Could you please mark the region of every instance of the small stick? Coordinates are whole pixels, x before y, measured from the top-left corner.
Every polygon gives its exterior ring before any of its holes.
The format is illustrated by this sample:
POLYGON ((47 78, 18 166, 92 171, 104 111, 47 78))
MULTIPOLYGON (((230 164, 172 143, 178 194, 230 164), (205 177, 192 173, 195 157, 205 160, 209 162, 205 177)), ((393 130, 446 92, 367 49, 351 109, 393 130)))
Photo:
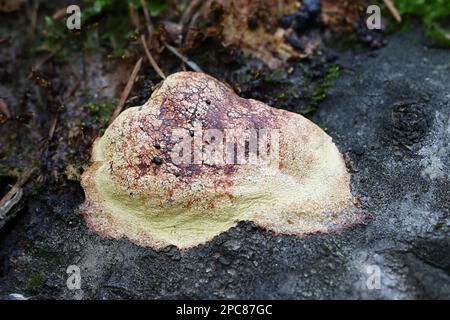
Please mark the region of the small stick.
POLYGON ((47 150, 49 145, 49 144, 53 138, 57 126, 58 118, 58 113, 56 113, 56 114, 49 129, 47 136, 42 142, 40 148, 40 156, 42 157, 47 150))
POLYGON ((4 115, 7 119, 11 118, 11 115, 9 111, 8 107, 4 100, 0 98, 0 113, 4 114, 4 115))
POLYGON ((129 7, 129 13, 130 19, 132 23, 136 30, 140 30, 141 28, 139 17, 139 16, 136 10, 133 5, 130 4, 129 7))
POLYGON ((53 120, 48 133, 47 140, 49 143, 52 140, 55 132, 58 120, 58 116, 56 115, 53 120))
POLYGON ((39 62, 35 64, 32 68, 32 72, 34 72, 38 70, 46 63, 58 52, 63 48, 63 44, 61 43, 59 43, 56 47, 52 49, 52 51, 48 54, 39 62))
POLYGON ((64 94, 63 97, 63 101, 67 101, 66 100, 73 95, 78 88, 81 82, 81 77, 79 77, 75 75, 76 79, 76 80, 72 87, 67 90, 64 94))
POLYGON ((152 56, 147 46, 145 39, 146 38, 142 35, 140 38, 142 46, 144 47, 144 50, 150 63, 155 71, 156 71, 161 78, 166 79, 166 77, 165 75, 156 62, 152 56))
POLYGON ((4 219, 9 211, 14 205, 18 203, 22 195, 22 188, 25 184, 30 178, 37 166, 32 165, 26 172, 22 174, 22 175, 10 190, 6 194, 0 201, 0 219, 4 219))
POLYGON ((32 6, 31 13, 30 12, 31 26, 32 34, 33 38, 36 33, 37 22, 38 16, 38 12, 40 4, 39 2, 34 2, 32 6))
POLYGON ((66 14, 67 8, 63 7, 65 8, 61 8, 57 10, 53 13, 52 18, 55 21, 57 21, 63 18, 67 13, 66 14))
POLYGON ((164 46, 175 55, 185 63, 193 70, 197 72, 201 72, 203 73, 202 69, 194 62, 190 60, 185 56, 180 53, 172 46, 166 43, 164 43, 164 46))
POLYGON ((4 225, 3 221, 6 217, 9 211, 18 203, 19 203, 23 195, 23 190, 24 189, 20 188, 15 191, 15 193, 11 194, 8 198, 0 208, 0 228, 4 225))
POLYGON ((151 35, 152 36, 154 28, 150 18, 150 15, 147 9, 145 2, 145 0, 140 0, 141 5, 143 10, 146 23, 148 35, 150 39, 151 35))
POLYGON ((131 74, 125 87, 120 98, 119 102, 109 120, 109 124, 111 124, 120 113, 121 112, 130 93, 134 84, 136 78, 141 68, 143 58, 141 57, 136 63, 131 74))
POLYGON ((179 24, 184 27, 189 21, 191 18, 196 8, 201 2, 201 0, 192 0, 189 5, 186 9, 181 18, 179 24))
POLYGON ((395 19, 400 23, 402 20, 402 19, 398 11, 395 6, 391 0, 384 0, 384 2, 387 7, 395 19))

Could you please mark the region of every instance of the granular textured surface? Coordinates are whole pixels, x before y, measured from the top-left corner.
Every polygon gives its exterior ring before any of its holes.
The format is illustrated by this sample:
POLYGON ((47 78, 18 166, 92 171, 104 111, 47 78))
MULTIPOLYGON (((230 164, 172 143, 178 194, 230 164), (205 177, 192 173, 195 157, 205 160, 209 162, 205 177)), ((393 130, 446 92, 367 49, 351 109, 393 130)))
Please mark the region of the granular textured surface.
POLYGON ((189 248, 206 242, 242 221, 252 221, 264 228, 280 234, 291 234, 301 236, 314 233, 327 233, 339 231, 364 220, 365 216, 354 206, 350 188, 350 179, 342 156, 326 133, 301 115, 270 107, 256 100, 240 98, 226 85, 203 73, 179 72, 168 77, 143 106, 130 108, 121 114, 94 145, 91 166, 83 173, 82 182, 87 199, 82 208, 87 224, 100 234, 118 239, 125 236, 137 244, 157 248, 175 245, 179 248, 189 248))

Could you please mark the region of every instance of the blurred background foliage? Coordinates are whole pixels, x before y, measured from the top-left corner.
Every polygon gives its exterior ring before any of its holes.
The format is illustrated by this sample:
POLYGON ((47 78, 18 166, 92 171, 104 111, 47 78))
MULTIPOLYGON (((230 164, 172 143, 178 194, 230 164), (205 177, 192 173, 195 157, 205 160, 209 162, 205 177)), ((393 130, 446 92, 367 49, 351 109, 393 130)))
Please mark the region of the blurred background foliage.
MULTIPOLYGON (((62 60, 66 54, 75 44, 72 40, 84 37, 82 43, 85 50, 98 49, 99 46, 105 48, 108 54, 114 58, 124 57, 129 53, 127 49, 129 42, 137 39, 137 33, 132 24, 128 12, 133 9, 137 11, 141 6, 141 0, 83 0, 81 3, 82 24, 83 28, 92 29, 98 29, 97 33, 89 33, 83 34, 75 32, 68 35, 64 19, 56 21, 49 16, 45 16, 45 27, 43 31, 44 37, 36 51, 46 51, 50 52, 59 43, 64 42, 65 46, 54 58, 62 60)), ((164 0, 145 0, 146 6, 152 18, 157 17, 168 8, 169 2, 164 0)), ((180 7, 181 9, 185 8, 186 4, 180 7)))
POLYGON ((412 17, 420 19, 426 28, 427 35, 442 44, 450 45, 450 0, 393 0, 394 3, 402 16, 408 18, 412 17))
MULTIPOLYGON (((139 12, 141 5, 141 0, 82 0, 81 4, 82 10, 82 22, 83 28, 98 28, 98 33, 94 35, 90 34, 86 35, 73 34, 74 37, 81 36, 85 37, 83 44, 85 50, 97 48, 99 43, 111 56, 116 58, 128 55, 127 45, 131 40, 136 40, 137 33, 132 24, 128 13, 131 8, 139 12)), ((392 0, 406 22, 406 28, 412 19, 419 19, 425 27, 428 36, 441 44, 450 45, 450 0, 392 0)), ((57 21, 46 15, 45 20, 46 26, 43 32, 44 38, 37 51, 51 51, 54 46, 64 40, 66 47, 57 54, 56 58, 64 58, 64 52, 70 49, 71 42, 67 37, 64 19, 57 21)), ((183 14, 190 2, 189 0, 143 0, 152 18, 158 18, 162 13, 173 18, 183 14)), ((388 17, 389 13, 385 8, 383 16, 388 17)))

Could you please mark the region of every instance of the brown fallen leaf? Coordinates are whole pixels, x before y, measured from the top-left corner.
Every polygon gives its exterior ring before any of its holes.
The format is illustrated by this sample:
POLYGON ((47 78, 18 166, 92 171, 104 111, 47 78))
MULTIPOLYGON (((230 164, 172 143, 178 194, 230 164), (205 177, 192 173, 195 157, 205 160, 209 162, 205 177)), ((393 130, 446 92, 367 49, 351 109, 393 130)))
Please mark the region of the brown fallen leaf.
MULTIPOLYGON (((224 46, 236 46, 247 56, 255 57, 261 60, 271 68, 281 67, 288 59, 293 57, 302 58, 310 55, 322 42, 319 30, 309 30, 303 34, 295 34, 292 28, 285 29, 280 26, 280 17, 295 14, 301 7, 303 2, 295 0, 206 0, 199 5, 199 1, 193 1, 182 17, 179 24, 182 30, 182 48, 189 48, 194 47, 198 36, 219 38, 224 46), (201 26, 208 22, 207 26, 201 26)), ((355 23, 360 22, 367 7, 367 0, 343 1, 323 0, 321 18, 326 25, 339 31, 351 31, 355 23)), ((172 39, 177 39, 176 28, 165 28, 172 39)))
MULTIPOLYGON (((228 46, 234 45, 241 49, 245 55, 255 57, 263 61, 271 68, 275 68, 279 67, 288 59, 292 57, 304 57, 308 53, 298 51, 285 42, 285 35, 289 34, 293 30, 285 30, 279 26, 279 18, 285 15, 294 13, 299 7, 299 2, 295 0, 269 0, 265 1, 259 0, 210 0, 204 2, 195 14, 191 12, 188 16, 200 23, 203 21, 211 21, 220 12, 220 21, 207 28, 193 27, 188 28, 184 43, 184 45, 188 47, 192 46, 199 32, 206 36, 215 36, 220 35, 223 45, 228 46), (256 16, 259 22, 253 24, 256 16)), ((305 51, 310 52, 312 47, 317 46, 308 44, 305 51)), ((182 23, 188 24, 187 18, 185 16, 182 23)), ((190 25, 194 25, 191 20, 190 25)))

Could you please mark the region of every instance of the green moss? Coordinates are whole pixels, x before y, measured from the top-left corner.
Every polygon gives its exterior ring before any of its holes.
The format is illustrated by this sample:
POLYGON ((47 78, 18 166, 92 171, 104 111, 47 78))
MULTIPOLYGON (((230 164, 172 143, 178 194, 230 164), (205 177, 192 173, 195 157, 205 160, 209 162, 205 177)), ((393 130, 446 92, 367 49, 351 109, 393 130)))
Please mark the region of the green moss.
POLYGON ((446 29, 443 24, 445 20, 449 21, 450 13, 450 2, 447 0, 394 0, 394 3, 403 17, 415 17, 421 19, 427 30, 427 35, 442 44, 450 45, 450 30, 446 29))
MULTIPOLYGON (((334 84, 334 81, 339 77, 340 73, 340 68, 337 66, 332 66, 327 69, 324 79, 320 83, 316 85, 315 89, 312 92, 309 97, 309 102, 306 108, 302 113, 305 115, 313 113, 317 108, 318 104, 326 98, 327 92, 334 84)), ((309 81, 308 79, 305 79, 305 83, 309 81)))
POLYGON ((38 292, 39 290, 39 289, 43 283, 43 279, 44 280, 41 274, 33 274, 28 280, 26 286, 26 291, 29 293, 34 294, 38 292))
POLYGON ((277 83, 281 82, 286 79, 287 75, 286 70, 284 69, 276 69, 274 70, 264 77, 264 81, 267 83, 277 83))
POLYGON ((114 100, 111 102, 101 102, 103 103, 90 102, 84 105, 84 108, 88 111, 90 115, 94 117, 101 122, 102 125, 106 125, 108 123, 109 119, 112 114, 117 103, 117 102, 118 101, 114 100))
POLYGON ((439 223, 435 224, 434 229, 438 231, 439 230, 444 229, 442 228, 446 225, 442 222, 437 222, 439 223))

